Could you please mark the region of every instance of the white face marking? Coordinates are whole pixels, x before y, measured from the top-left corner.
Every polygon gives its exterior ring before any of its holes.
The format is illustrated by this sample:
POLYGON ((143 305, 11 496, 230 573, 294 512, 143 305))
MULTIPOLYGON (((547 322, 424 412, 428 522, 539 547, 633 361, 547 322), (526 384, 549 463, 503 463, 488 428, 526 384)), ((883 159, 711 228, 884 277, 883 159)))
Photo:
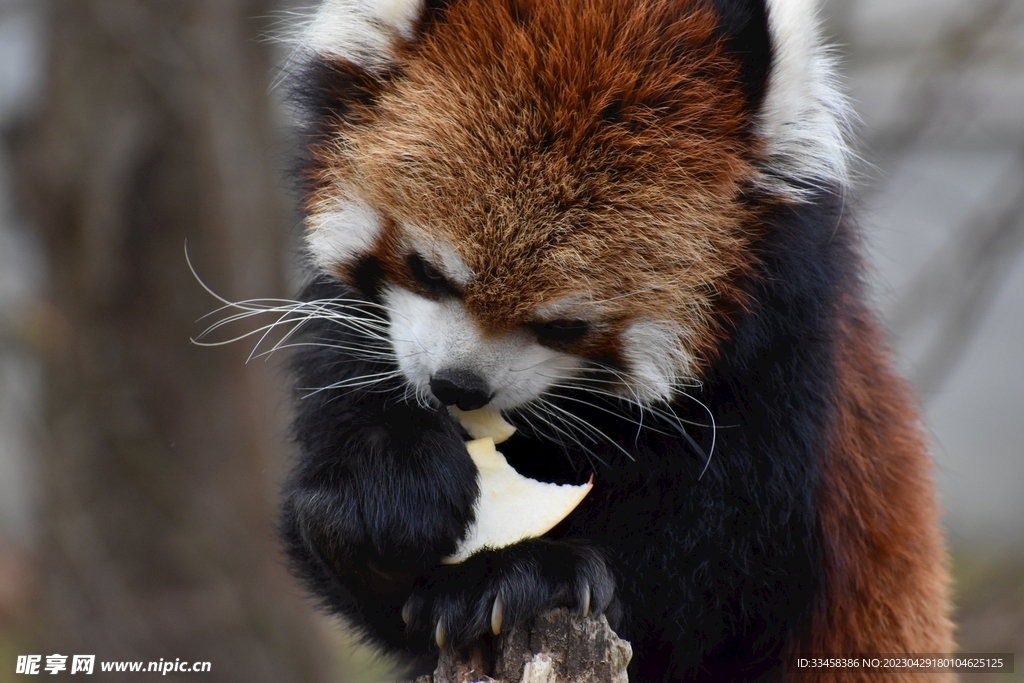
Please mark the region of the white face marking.
POLYGON ((573 294, 550 301, 538 306, 534 312, 535 318, 540 321, 561 320, 583 320, 592 321, 601 319, 607 311, 607 307, 598 302, 594 302, 587 296, 579 294, 573 294))
POLYGON ((384 68, 394 59, 392 46, 395 38, 410 39, 414 36, 415 25, 423 9, 423 0, 324 0, 306 27, 301 40, 304 48, 320 55, 340 57, 369 70, 376 71, 384 68))
POLYGON ((381 223, 373 210, 363 202, 356 200, 338 200, 307 218, 306 244, 313 261, 323 272, 330 272, 331 267, 341 263, 351 263, 358 255, 367 253, 382 230, 381 223))
POLYGON ((776 187, 768 180, 769 187, 798 196, 801 191, 784 180, 800 180, 815 186, 832 183, 844 186, 848 178, 849 150, 847 136, 851 115, 848 104, 838 85, 833 59, 821 42, 816 0, 766 0, 769 27, 774 51, 774 55, 759 123, 760 132, 766 142, 769 168, 783 178, 783 187, 776 187))
POLYGON ((390 310, 390 336, 401 370, 409 382, 425 395, 430 395, 429 384, 431 377, 440 370, 457 369, 474 373, 485 380, 494 394, 490 405, 502 410, 513 408, 535 399, 554 382, 572 376, 583 364, 582 359, 541 346, 527 330, 517 331, 497 339, 484 339, 457 299, 431 300, 403 289, 391 287, 384 291, 384 301, 390 310))
POLYGON ((645 403, 651 403, 661 400, 668 401, 673 397, 682 377, 693 367, 692 359, 680 348, 681 332, 678 326, 674 324, 649 320, 641 320, 630 325, 622 335, 623 355, 627 365, 627 372, 622 375, 633 398, 645 403))

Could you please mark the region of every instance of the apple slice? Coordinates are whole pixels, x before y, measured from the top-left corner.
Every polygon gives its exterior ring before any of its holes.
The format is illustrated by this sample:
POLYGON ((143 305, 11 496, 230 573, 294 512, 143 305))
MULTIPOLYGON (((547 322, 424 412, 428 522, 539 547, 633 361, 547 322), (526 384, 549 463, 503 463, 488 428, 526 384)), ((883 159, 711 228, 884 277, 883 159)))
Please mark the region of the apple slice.
POLYGON ((537 481, 520 475, 495 448, 494 440, 490 436, 467 442, 466 446, 479 472, 480 497, 476 510, 476 522, 454 554, 441 560, 445 564, 458 564, 483 547, 500 548, 528 538, 534 538, 543 535, 571 513, 593 488, 593 477, 584 485, 561 485, 537 481))
POLYGON ((452 413, 459 421, 468 434, 475 439, 481 439, 485 437, 491 437, 495 444, 500 444, 512 436, 517 429, 504 420, 499 410, 489 406, 474 411, 464 411, 452 405, 451 409, 452 413))

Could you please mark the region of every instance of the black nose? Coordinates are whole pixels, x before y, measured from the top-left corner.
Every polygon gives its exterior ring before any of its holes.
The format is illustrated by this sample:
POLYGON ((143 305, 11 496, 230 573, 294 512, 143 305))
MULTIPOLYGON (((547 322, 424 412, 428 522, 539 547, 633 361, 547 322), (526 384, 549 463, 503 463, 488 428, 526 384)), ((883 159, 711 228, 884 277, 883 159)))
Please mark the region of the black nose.
POLYGON ((438 372, 431 378, 430 389, 437 399, 447 406, 455 405, 462 410, 475 410, 481 408, 487 404, 491 397, 491 393, 485 381, 474 373, 460 370, 443 370, 438 372))

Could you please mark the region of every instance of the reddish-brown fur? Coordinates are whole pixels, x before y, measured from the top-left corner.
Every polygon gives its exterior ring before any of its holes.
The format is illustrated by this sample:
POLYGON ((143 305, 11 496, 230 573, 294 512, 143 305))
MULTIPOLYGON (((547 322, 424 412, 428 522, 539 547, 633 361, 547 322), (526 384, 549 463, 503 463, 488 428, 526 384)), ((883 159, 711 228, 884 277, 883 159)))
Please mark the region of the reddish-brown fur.
MULTIPOLYGON (((844 302, 836 351, 838 412, 819 494, 819 520, 823 542, 824 586, 804 640, 798 647, 800 653, 829 655, 953 653, 952 625, 949 618, 947 557, 938 524, 938 511, 931 483, 931 465, 917 412, 906 384, 889 370, 891 362, 871 315, 850 296, 844 302)), ((955 675, 873 671, 828 671, 794 668, 791 680, 841 683, 955 680, 955 675)))
MULTIPOLYGON (((488 334, 499 336, 528 321, 538 305, 580 293, 599 304, 602 325, 581 354, 615 351, 619 332, 638 315, 676 323, 686 335, 679 341, 697 369, 711 360, 724 333, 722 311, 743 304, 733 283, 751 267, 749 246, 757 236, 758 209, 741 197, 754 183, 758 153, 743 93, 735 83, 738 66, 714 38, 717 16, 702 2, 661 0, 610 3, 593 0, 519 0, 514 13, 506 2, 467 0, 452 5, 443 22, 398 49, 392 75, 372 76, 342 61, 335 68, 351 75, 359 94, 346 119, 335 120, 332 135, 315 145, 307 210, 314 215, 339 196, 360 198, 381 214, 384 228, 372 250, 390 282, 415 290, 417 284, 407 271, 407 233, 422 242, 445 241, 477 275, 462 293, 467 310, 488 334)), ((945 653, 953 649, 948 610, 948 577, 925 441, 907 387, 893 374, 876 326, 862 305, 851 298, 844 300, 837 344, 837 413, 818 495, 825 581, 804 635, 792 654, 945 653)), ((790 667, 790 681, 922 681, 922 674, 830 672, 790 667)), ((338 264, 337 272, 345 278, 352 264, 338 264)))
MULTIPOLYGON (((359 127, 339 122, 340 138, 317 147, 316 189, 306 203, 314 214, 326 197, 354 192, 406 230, 419 230, 422 240, 444 239, 478 275, 464 293, 467 308, 486 331, 497 335, 525 322, 537 305, 576 293, 601 303, 606 343, 642 309, 648 317, 675 322, 690 335, 681 341, 688 356, 702 361, 712 355, 720 332, 709 319, 712 309, 731 299, 730 281, 748 265, 750 210, 739 198, 753 176, 749 114, 735 76, 738 65, 724 55, 714 35, 717 18, 703 3, 660 0, 610 4, 593 0, 523 1, 514 15, 506 3, 472 0, 452 5, 443 22, 400 50, 395 69, 402 77, 384 85, 373 105, 358 112, 359 127)), ((380 241, 374 254, 400 269, 392 238, 380 241)))

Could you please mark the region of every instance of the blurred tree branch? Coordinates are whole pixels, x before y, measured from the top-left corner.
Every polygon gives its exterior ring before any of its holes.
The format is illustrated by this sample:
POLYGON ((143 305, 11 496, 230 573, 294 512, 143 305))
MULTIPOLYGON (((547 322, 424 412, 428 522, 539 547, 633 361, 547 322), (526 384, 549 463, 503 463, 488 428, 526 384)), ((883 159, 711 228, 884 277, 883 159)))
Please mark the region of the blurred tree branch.
MULTIPOLYGON (((924 339, 927 347, 914 361, 909 378, 925 399, 935 394, 951 375, 977 333, 996 293, 1024 250, 1024 152, 995 199, 954 230, 944 246, 919 270, 886 315, 891 336, 906 354, 911 341, 924 339)), ((866 146, 877 165, 891 169, 918 150, 937 143, 939 131, 950 128, 956 136, 962 135, 966 120, 950 95, 988 59, 1010 49, 993 45, 992 37, 1010 18, 1018 0, 987 0, 964 6, 957 19, 944 28, 926 50, 902 56, 915 62, 899 95, 896 119, 889 125, 866 131, 866 146)), ((833 26, 841 33, 851 31, 851 2, 840 11, 833 26)), ((893 55, 878 57, 878 50, 861 50, 862 55, 894 61, 893 55)), ((886 186, 877 182, 866 188, 877 192, 886 186)))
POLYGON ((273 536, 275 479, 281 475, 285 439, 279 384, 268 367, 246 367, 244 348, 213 351, 189 345, 196 319, 216 305, 191 277, 182 249, 187 239, 193 263, 214 289, 231 298, 280 295, 287 229, 269 151, 276 145, 268 98, 269 48, 255 39, 268 4, 260 0, 54 0, 51 9, 48 79, 41 115, 18 145, 21 187, 50 264, 49 301, 40 322, 44 349, 47 435, 42 462, 43 625, 47 652, 95 654, 101 659, 212 661, 212 681, 315 681, 330 678, 318 631, 283 565, 273 536))
POLYGON ((1008 175, 1014 186, 1010 198, 990 203, 988 212, 973 215, 968 223, 958 228, 942 249, 932 256, 890 311, 890 330, 897 339, 922 334, 931 321, 937 328, 926 351, 912 370, 911 381, 924 396, 934 394, 950 375, 978 330, 1000 286, 1024 253, 1024 149, 1013 172, 1008 175))
POLYGON ((966 76, 968 70, 984 57, 983 45, 985 40, 1006 16, 1017 0, 987 0, 968 5, 967 16, 947 27, 928 49, 915 56, 916 65, 909 75, 898 105, 899 119, 892 125, 866 133, 866 148, 878 156, 878 164, 890 167, 893 159, 900 157, 921 143, 925 136, 933 130, 936 117, 943 112, 943 100, 951 83, 966 76))

